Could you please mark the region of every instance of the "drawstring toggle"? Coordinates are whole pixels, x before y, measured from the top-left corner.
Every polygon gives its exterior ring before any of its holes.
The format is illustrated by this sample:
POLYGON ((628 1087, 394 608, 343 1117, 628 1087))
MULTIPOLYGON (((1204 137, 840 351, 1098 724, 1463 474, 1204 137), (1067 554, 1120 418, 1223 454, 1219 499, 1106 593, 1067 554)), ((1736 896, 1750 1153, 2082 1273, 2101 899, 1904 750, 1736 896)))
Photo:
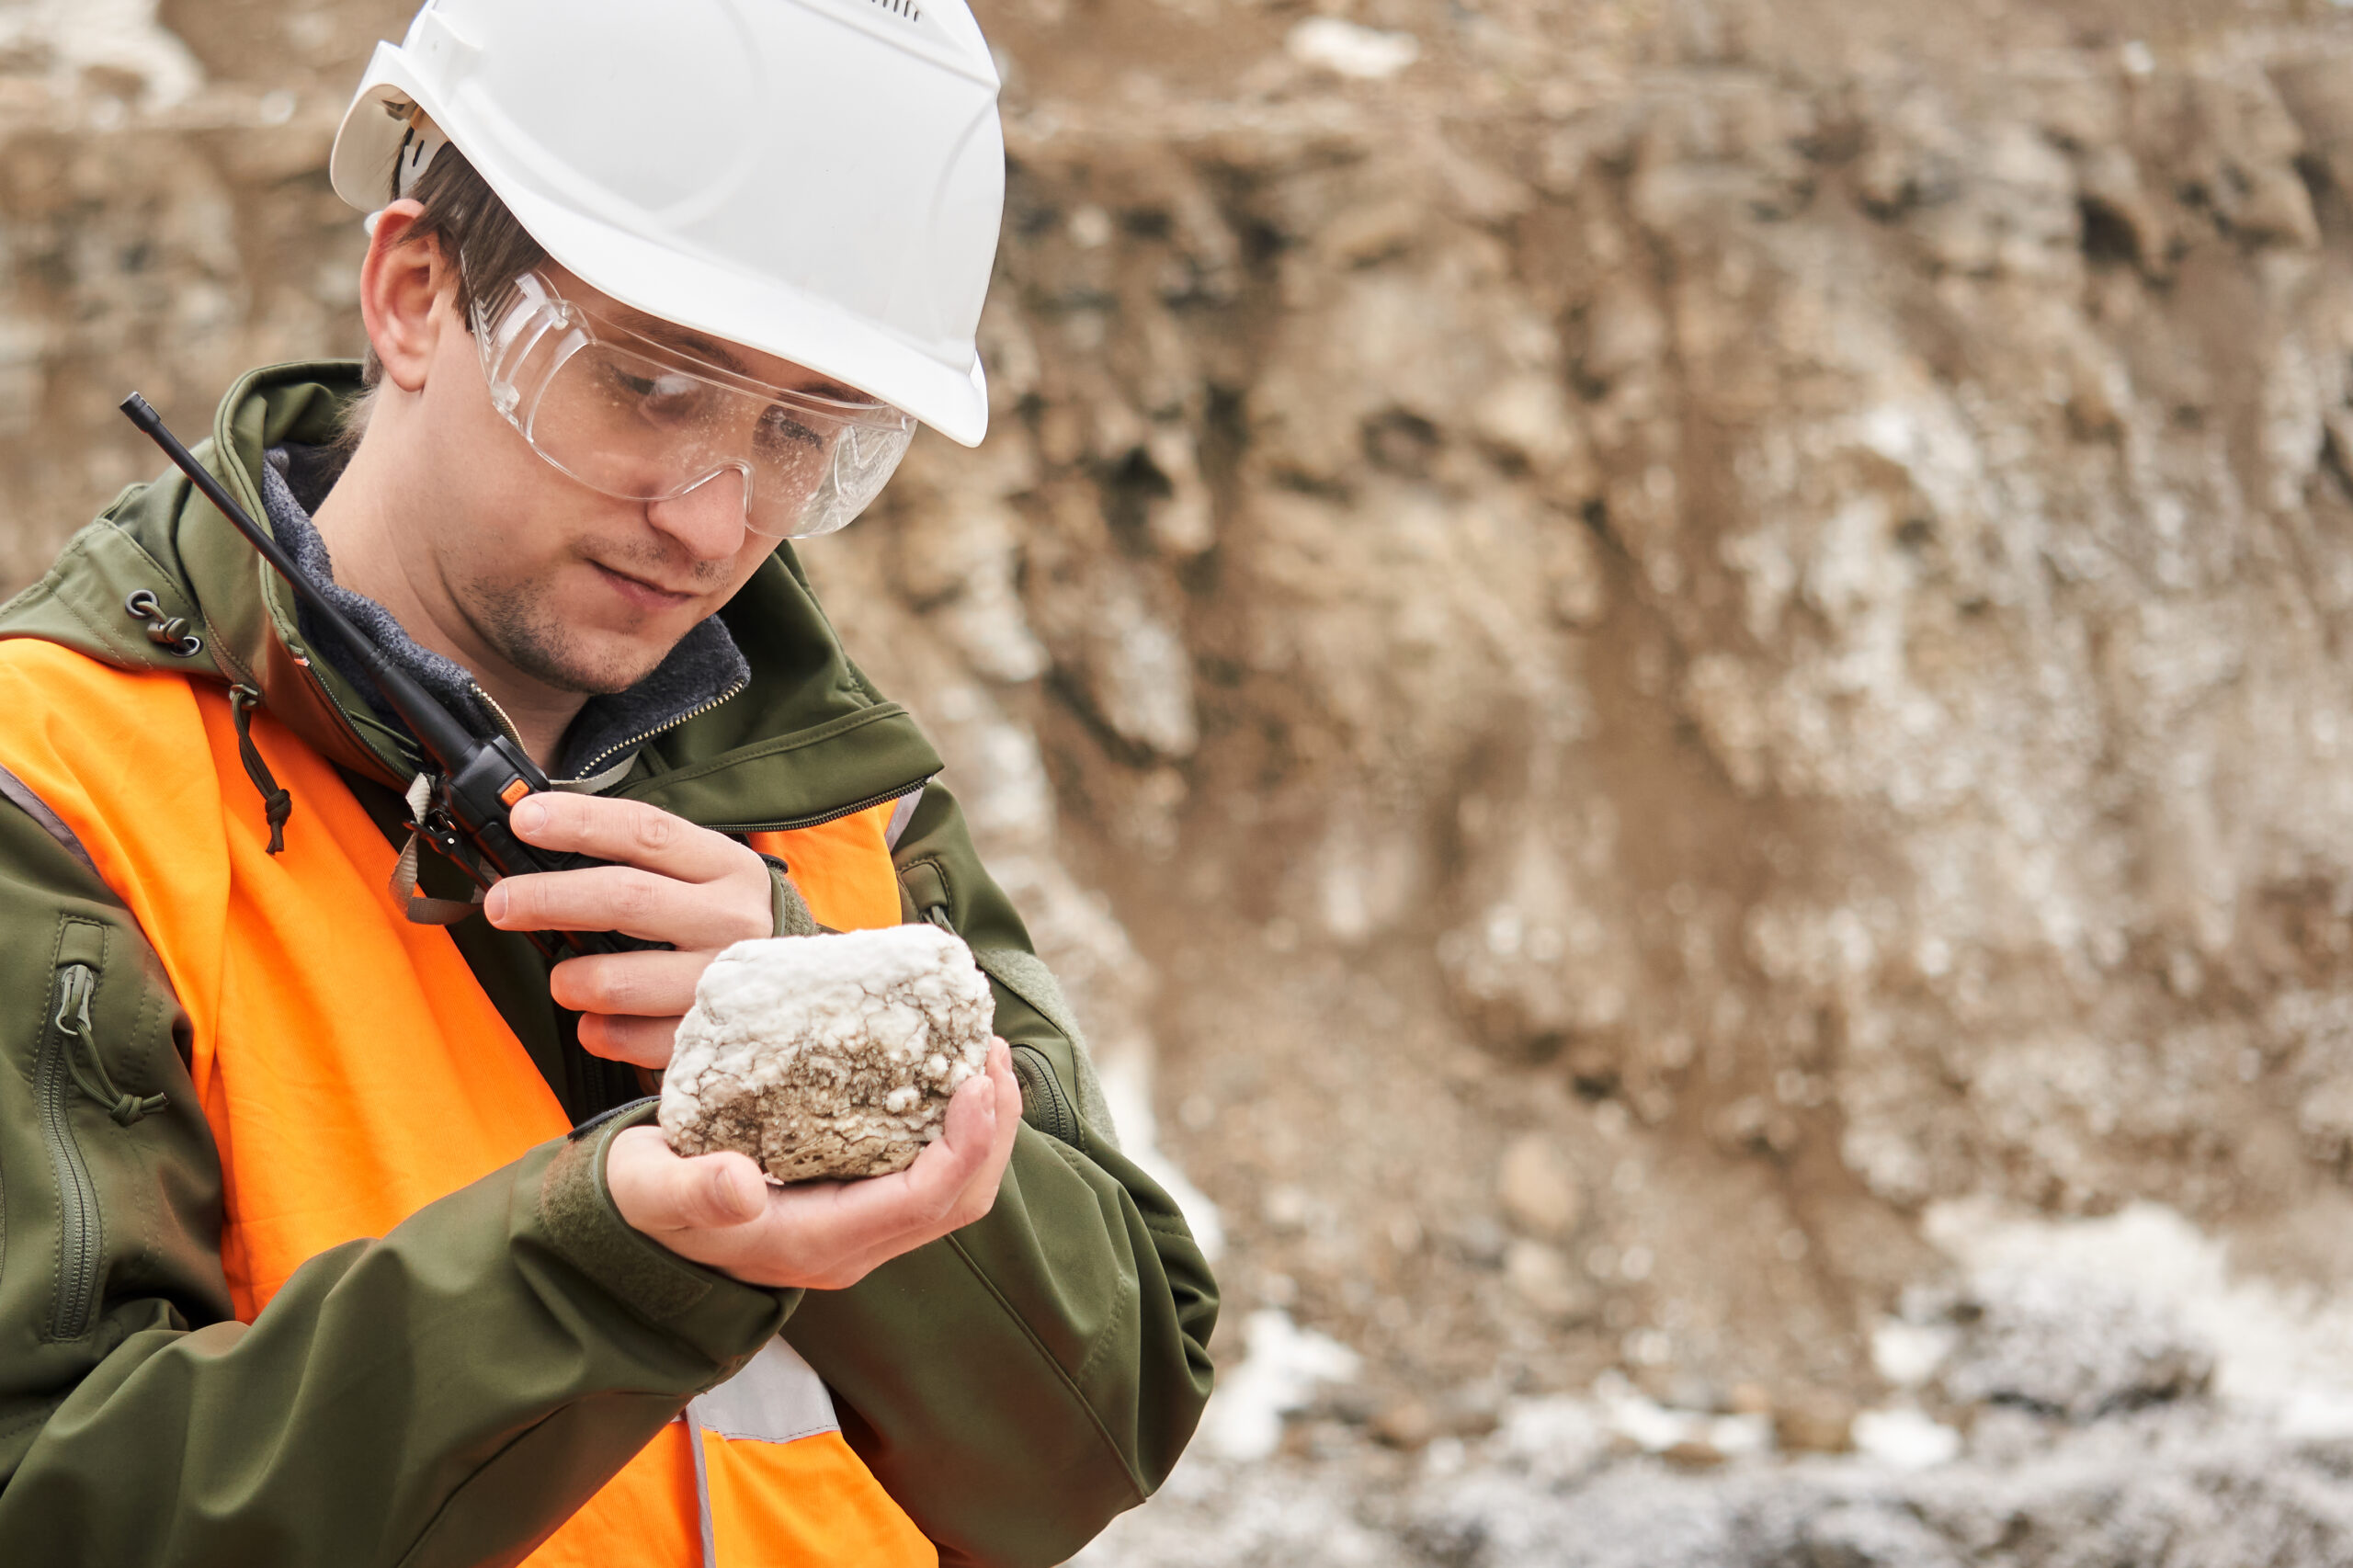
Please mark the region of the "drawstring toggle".
POLYGON ((284 850, 284 827, 291 813, 292 795, 278 785, 253 739, 250 727, 252 711, 261 704, 259 691, 241 684, 230 687, 230 697, 242 762, 250 780, 262 798, 270 835, 266 852, 274 857, 284 850))

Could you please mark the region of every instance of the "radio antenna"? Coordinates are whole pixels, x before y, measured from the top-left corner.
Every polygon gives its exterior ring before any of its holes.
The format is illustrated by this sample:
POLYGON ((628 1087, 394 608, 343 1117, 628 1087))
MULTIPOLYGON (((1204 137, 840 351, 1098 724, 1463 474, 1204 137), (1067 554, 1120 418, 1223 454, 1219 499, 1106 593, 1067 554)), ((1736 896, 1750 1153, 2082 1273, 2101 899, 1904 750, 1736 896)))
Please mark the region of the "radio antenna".
POLYGON ((458 772, 481 744, 438 699, 389 659, 314 581, 304 573, 269 532, 256 522, 214 474, 208 471, 166 426, 159 414, 135 391, 119 404, 122 413, 165 453, 205 497, 235 527, 292 589, 298 598, 340 636, 364 667, 387 705, 416 738, 428 757, 445 775, 458 772))

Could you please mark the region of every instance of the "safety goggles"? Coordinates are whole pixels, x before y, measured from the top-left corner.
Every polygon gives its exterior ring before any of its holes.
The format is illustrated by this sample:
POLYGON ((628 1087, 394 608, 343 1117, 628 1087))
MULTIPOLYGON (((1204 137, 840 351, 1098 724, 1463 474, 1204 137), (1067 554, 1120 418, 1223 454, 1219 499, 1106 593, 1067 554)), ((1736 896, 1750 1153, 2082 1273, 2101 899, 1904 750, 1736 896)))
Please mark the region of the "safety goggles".
POLYGON ((888 404, 766 385, 649 338, 559 295, 546 278, 534 270, 473 305, 472 324, 494 406, 544 460, 599 493, 628 500, 663 502, 714 484, 736 491, 746 528, 770 538, 805 538, 837 530, 859 514, 886 483, 911 444, 915 420, 888 404))

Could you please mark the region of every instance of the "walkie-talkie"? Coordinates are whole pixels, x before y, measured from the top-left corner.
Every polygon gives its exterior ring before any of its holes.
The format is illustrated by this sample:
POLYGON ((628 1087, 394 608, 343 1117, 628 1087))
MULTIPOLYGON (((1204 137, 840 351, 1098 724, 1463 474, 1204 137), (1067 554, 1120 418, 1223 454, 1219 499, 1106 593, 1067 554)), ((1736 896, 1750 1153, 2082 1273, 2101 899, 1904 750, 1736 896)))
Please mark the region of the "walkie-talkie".
MULTIPOLYGON (((134 392, 119 405, 124 415, 156 444, 290 585, 299 599, 343 639, 363 665, 387 707, 415 737, 433 769, 432 804, 417 825, 420 835, 485 889, 506 876, 585 869, 608 864, 586 856, 541 850, 517 838, 509 824, 510 812, 525 797, 551 788, 546 776, 508 736, 479 736, 387 657, 172 433, 143 397, 134 392)), ((559 931, 529 934, 551 957, 643 950, 667 946, 613 932, 559 931)))

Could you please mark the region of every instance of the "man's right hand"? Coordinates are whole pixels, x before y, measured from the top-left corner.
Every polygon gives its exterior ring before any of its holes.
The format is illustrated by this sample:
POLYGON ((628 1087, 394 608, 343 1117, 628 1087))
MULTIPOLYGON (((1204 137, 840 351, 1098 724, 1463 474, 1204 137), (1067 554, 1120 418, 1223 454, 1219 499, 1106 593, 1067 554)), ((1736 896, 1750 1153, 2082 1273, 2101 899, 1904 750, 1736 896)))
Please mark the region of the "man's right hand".
POLYGON ((869 1179, 772 1187, 748 1155, 730 1151, 684 1159, 672 1151, 657 1127, 639 1126, 617 1134, 607 1154, 606 1179, 615 1204, 627 1222, 682 1256, 759 1287, 838 1290, 855 1283, 880 1264, 984 1217, 994 1203, 1021 1119, 1022 1101, 1004 1040, 992 1041, 984 1075, 969 1081, 951 1097, 942 1134, 904 1171, 869 1179))

